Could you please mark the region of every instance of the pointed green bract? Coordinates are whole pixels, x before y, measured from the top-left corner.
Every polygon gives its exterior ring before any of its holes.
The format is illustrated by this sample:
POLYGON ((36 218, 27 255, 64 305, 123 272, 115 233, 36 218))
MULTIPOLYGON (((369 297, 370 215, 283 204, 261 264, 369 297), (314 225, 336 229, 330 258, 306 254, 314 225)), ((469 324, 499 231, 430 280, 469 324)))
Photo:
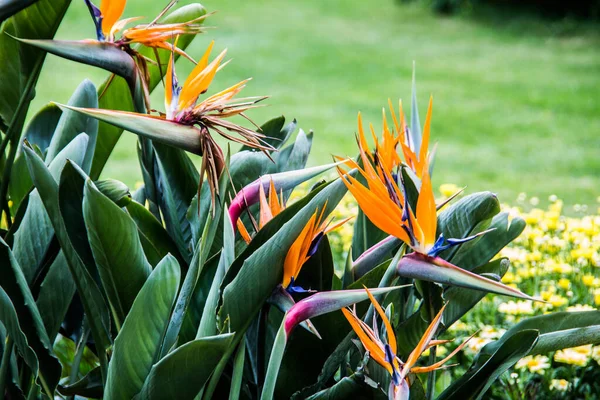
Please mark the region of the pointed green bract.
POLYGON ((157 117, 129 112, 108 110, 73 107, 59 104, 57 105, 63 109, 67 109, 92 117, 143 137, 199 155, 201 154, 200 141, 200 132, 192 126, 185 125, 170 121, 157 117))
POLYGON ((501 283, 484 277, 462 269, 438 257, 434 258, 426 256, 416 253, 412 253, 402 258, 396 267, 397 275, 404 277, 472 289, 535 301, 540 301, 517 290, 501 283))
POLYGON ((124 51, 120 49, 118 45, 110 42, 101 42, 94 40, 71 41, 59 40, 34 40, 15 38, 19 41, 47 52, 73 61, 101 68, 124 78, 133 85, 136 78, 136 66, 132 57, 124 51))

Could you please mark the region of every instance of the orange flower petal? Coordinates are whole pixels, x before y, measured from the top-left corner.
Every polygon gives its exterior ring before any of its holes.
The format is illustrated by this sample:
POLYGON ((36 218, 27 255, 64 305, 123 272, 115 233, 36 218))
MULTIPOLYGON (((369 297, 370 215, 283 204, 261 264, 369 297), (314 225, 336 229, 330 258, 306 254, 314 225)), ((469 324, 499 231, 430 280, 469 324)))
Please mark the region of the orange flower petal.
POLYGON ((391 374, 394 372, 390 364, 385 359, 385 355, 383 350, 370 338, 366 334, 358 321, 361 321, 354 314, 347 310, 348 309, 343 308, 342 311, 354 331, 367 351, 369 351, 371 358, 387 370, 391 374))
POLYGON ((105 35, 109 35, 113 26, 119 19, 123 13, 126 4, 126 0, 102 0, 99 8, 103 17, 102 22, 102 30, 105 35))
POLYGON ((385 326, 387 332, 388 340, 388 344, 394 353, 395 354, 397 350, 397 346, 395 334, 391 324, 384 311, 380 305, 365 285, 365 289, 368 295, 371 302, 376 310, 380 316, 385 326))

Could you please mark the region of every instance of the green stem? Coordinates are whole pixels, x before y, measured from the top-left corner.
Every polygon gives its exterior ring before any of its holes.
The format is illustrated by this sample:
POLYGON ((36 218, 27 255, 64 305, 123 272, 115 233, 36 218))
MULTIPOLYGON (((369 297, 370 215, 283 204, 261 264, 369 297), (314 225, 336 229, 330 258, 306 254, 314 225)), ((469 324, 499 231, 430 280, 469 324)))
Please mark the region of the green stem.
POLYGON ((3 210, 7 199, 8 187, 14 159, 16 155, 21 134, 28 109, 33 96, 30 96, 30 92, 32 91, 36 84, 44 61, 44 57, 40 57, 34 66, 32 74, 22 94, 4 139, 0 145, 0 154, 4 154, 9 142, 11 146, 4 168, 0 188, 0 205, 3 210))
MULTIPOLYGON (((72 363, 71 368, 69 379, 69 386, 75 383, 77 379, 79 371, 79 368, 90 332, 89 327, 85 326, 84 331, 77 346, 77 350, 72 363)), ((70 396, 66 399, 74 399, 74 396, 70 396)))
POLYGON ((108 370, 108 362, 105 350, 101 350, 99 351, 98 352, 98 356, 100 365, 101 373, 104 388, 106 386, 108 370))
POLYGON ((2 357, 2 360, 0 366, 0 394, 4 399, 4 395, 9 366, 10 364, 10 359, 14 345, 14 342, 11 336, 7 336, 2 357))
POLYGON ((34 400, 38 398, 39 390, 39 386, 35 384, 35 380, 33 377, 32 380, 29 392, 27 398, 27 400, 34 400))
MULTIPOLYGON (((428 375, 427 388, 427 400, 431 400, 434 398, 435 390, 436 370, 432 370, 428 375)), ((433 365, 436 360, 436 353, 437 347, 433 346, 435 347, 430 348, 429 361, 429 365, 433 365)))

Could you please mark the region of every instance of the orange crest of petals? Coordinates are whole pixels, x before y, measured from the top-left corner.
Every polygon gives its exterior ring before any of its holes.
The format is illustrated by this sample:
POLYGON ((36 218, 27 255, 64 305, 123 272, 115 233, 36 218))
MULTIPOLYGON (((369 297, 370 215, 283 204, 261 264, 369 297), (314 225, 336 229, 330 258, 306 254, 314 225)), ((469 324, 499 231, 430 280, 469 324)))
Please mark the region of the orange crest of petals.
POLYGON ((102 15, 102 31, 107 37, 110 33, 114 24, 118 21, 123 13, 126 4, 126 0, 102 0, 99 7, 102 15))

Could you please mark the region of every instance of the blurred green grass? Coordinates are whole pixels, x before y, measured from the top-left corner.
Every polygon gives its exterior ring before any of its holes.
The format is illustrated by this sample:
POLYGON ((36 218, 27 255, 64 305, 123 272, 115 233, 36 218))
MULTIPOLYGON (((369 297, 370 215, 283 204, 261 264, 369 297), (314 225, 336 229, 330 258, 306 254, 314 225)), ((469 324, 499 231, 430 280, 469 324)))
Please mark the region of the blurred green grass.
MULTIPOLYGON (((429 95, 435 96, 432 129, 433 140, 439 142, 434 179, 434 185, 449 182, 468 186, 467 192, 490 190, 499 194, 501 201, 512 202, 521 191, 544 199, 554 193, 569 203, 593 204, 600 193, 600 31, 585 23, 559 24, 527 17, 511 19, 492 13, 479 18, 474 16, 440 17, 418 4, 404 4, 389 0, 375 2, 306 0, 301 2, 268 0, 258 2, 209 0, 203 3, 209 11, 219 11, 205 23, 214 28, 197 38, 188 52, 198 58, 212 38, 216 40, 215 51, 227 47, 233 62, 220 72, 213 86, 215 91, 249 76, 254 78, 245 90, 245 95, 270 95, 269 106, 255 110, 250 115, 257 123, 282 113, 288 118, 297 118, 302 129, 316 131, 310 164, 328 162, 332 155, 354 155, 357 111, 379 131, 381 126, 381 108, 391 99, 403 98, 409 105, 412 62, 416 61, 419 102, 423 119, 429 95)), ((107 74, 102 71, 49 56, 41 76, 32 111, 49 101, 66 102, 77 85, 87 77, 98 85, 107 74)), ((140 177, 133 134, 124 133, 105 170, 104 176, 119 179, 132 186, 140 177)), ((92 38, 94 29, 83 1, 74 0, 57 36, 62 39, 92 38)), ((129 0, 125 16, 155 16, 166 2, 129 0)), ((193 65, 186 60, 179 60, 177 72, 184 78, 193 65)), ((158 88, 152 97, 155 108, 162 109, 162 88, 158 88)))

